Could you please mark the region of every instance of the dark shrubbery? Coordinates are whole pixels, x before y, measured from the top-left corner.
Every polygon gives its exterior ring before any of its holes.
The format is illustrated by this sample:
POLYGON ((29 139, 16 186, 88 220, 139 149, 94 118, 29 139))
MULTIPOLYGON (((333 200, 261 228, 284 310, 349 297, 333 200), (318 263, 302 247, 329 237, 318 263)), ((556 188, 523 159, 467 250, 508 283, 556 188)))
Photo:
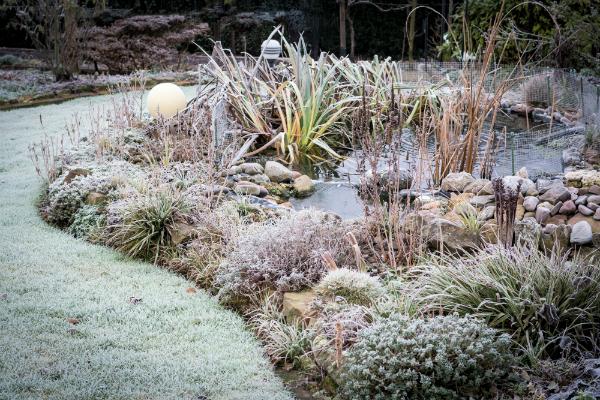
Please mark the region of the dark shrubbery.
POLYGON ((177 63, 178 55, 178 47, 187 45, 198 36, 207 33, 209 27, 205 24, 192 24, 181 15, 142 15, 119 20, 107 27, 93 27, 87 32, 89 39, 84 46, 84 58, 93 62, 105 64, 111 73, 127 73, 141 69, 148 69, 159 66, 165 67, 167 63, 177 63))

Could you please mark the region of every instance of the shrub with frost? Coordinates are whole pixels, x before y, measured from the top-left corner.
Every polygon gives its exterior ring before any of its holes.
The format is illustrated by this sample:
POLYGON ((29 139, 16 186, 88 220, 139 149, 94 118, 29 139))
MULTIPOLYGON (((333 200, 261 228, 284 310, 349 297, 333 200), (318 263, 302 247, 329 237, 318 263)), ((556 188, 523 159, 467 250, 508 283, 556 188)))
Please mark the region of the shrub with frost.
POLYGON ((83 205, 74 215, 73 220, 68 229, 69 233, 78 238, 93 240, 100 231, 105 224, 106 217, 96 205, 83 205))
POLYGON ((131 179, 140 179, 144 174, 136 167, 126 162, 118 161, 85 168, 88 174, 76 176, 72 179, 66 180, 69 172, 65 171, 61 176, 49 185, 47 195, 42 205, 42 214, 49 222, 62 227, 67 227, 72 223, 74 215, 84 204, 87 196, 93 192, 104 194, 109 194, 116 188, 127 184, 131 179))
POLYGON ((378 278, 371 276, 367 273, 345 268, 339 268, 328 273, 315 288, 317 294, 321 297, 325 299, 333 300, 337 297, 341 297, 351 304, 364 305, 368 305, 373 304, 376 300, 384 295, 385 291, 378 278))
POLYGON ((312 210, 291 213, 276 220, 253 224, 247 227, 232 244, 228 257, 219 267, 216 277, 216 284, 219 289, 219 298, 226 303, 235 298, 249 298, 264 290, 287 291, 298 291, 315 285, 328 272, 322 255, 328 254, 339 267, 354 264, 354 259, 351 247, 344 237, 350 229, 349 225, 328 214, 312 210))
POLYGON ((424 319, 411 319, 404 316, 396 315, 390 318, 378 321, 360 333, 358 342, 347 351, 340 382, 340 395, 346 399, 426 399, 430 400, 475 398, 480 399, 493 398, 494 388, 508 381, 511 375, 511 368, 516 361, 510 349, 511 343, 510 337, 497 331, 474 319, 455 316, 447 316, 424 319))

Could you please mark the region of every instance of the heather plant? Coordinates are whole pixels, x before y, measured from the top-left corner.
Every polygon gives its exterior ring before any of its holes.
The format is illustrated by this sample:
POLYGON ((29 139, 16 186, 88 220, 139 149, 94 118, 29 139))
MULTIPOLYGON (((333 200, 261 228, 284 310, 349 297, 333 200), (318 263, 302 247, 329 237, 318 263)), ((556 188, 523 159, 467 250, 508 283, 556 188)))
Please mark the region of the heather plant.
POLYGON ((486 321, 490 326, 511 334, 514 343, 523 351, 533 356, 545 356, 556 357, 573 352, 593 351, 597 349, 597 333, 600 326, 600 270, 592 262, 575 259, 568 261, 567 256, 553 253, 549 256, 539 250, 520 245, 508 249, 501 246, 490 246, 472 254, 458 256, 449 254, 434 256, 429 264, 415 269, 414 300, 424 312, 458 313, 462 315, 471 314, 486 321))
POLYGON ((343 365, 339 393, 343 399, 440 399, 493 398, 494 389, 508 380, 515 360, 510 348, 511 344, 510 337, 472 318, 463 318, 456 316, 445 316, 422 319, 412 319, 398 314, 378 321, 360 333, 358 342, 347 351, 343 365))
POLYGON ((318 283, 327 271, 324 255, 328 255, 335 264, 341 267, 354 264, 354 254, 344 238, 350 227, 331 215, 314 210, 305 210, 292 213, 275 220, 249 225, 231 245, 227 259, 222 263, 217 272, 216 283, 221 301, 228 303, 235 299, 248 298, 263 290, 288 291, 298 291, 318 283))
POLYGON ((328 300, 334 300, 339 296, 351 304, 364 305, 369 305, 374 303, 385 294, 385 290, 377 278, 365 272, 356 271, 345 268, 338 268, 327 273, 315 288, 316 293, 322 298, 328 300))
POLYGON ((73 219, 67 231, 77 238, 93 241, 99 236, 101 231, 105 224, 106 220, 106 216, 101 211, 98 206, 92 205, 84 205, 74 214, 73 219))

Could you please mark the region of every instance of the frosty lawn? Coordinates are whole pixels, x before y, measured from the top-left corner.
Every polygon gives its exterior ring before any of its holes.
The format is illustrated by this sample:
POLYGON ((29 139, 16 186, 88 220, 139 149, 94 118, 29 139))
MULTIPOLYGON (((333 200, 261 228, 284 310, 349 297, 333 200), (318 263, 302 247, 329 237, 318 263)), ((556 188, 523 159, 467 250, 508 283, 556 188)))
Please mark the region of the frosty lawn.
POLYGON ((287 399, 291 397, 273 373, 256 340, 245 330, 242 319, 222 308, 204 292, 189 290, 190 284, 180 277, 148 264, 126 260, 113 251, 78 240, 42 222, 34 205, 41 186, 26 152, 28 144, 41 138, 44 131, 53 136, 64 129, 64 124, 73 112, 86 113, 90 102, 100 104, 109 98, 105 96, 92 99, 81 99, 61 104, 0 113, 0 399, 48 398, 57 399, 89 398, 156 399, 287 399))

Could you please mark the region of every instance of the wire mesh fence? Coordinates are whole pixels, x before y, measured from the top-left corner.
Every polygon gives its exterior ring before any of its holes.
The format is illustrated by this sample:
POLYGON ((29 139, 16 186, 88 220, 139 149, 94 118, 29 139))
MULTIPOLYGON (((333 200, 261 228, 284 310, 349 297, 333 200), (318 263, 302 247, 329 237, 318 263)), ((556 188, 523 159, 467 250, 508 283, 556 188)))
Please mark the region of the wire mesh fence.
MULTIPOLYGON (((494 129, 496 136, 499 140, 495 160, 494 175, 504 175, 513 174, 522 167, 526 167, 531 175, 554 175, 563 171, 562 156, 563 150, 580 143, 586 130, 593 126, 600 126, 600 86, 573 70, 534 66, 517 66, 505 65, 491 66, 485 70, 479 63, 445 62, 431 61, 427 62, 397 62, 403 85, 425 86, 429 84, 446 81, 458 86, 480 81, 486 92, 495 93, 499 84, 509 84, 502 100, 502 108, 493 127, 488 124, 485 128, 489 130, 494 129)), ((482 132, 483 142, 490 132, 482 132)), ((482 145, 481 154, 485 151, 482 145)))

